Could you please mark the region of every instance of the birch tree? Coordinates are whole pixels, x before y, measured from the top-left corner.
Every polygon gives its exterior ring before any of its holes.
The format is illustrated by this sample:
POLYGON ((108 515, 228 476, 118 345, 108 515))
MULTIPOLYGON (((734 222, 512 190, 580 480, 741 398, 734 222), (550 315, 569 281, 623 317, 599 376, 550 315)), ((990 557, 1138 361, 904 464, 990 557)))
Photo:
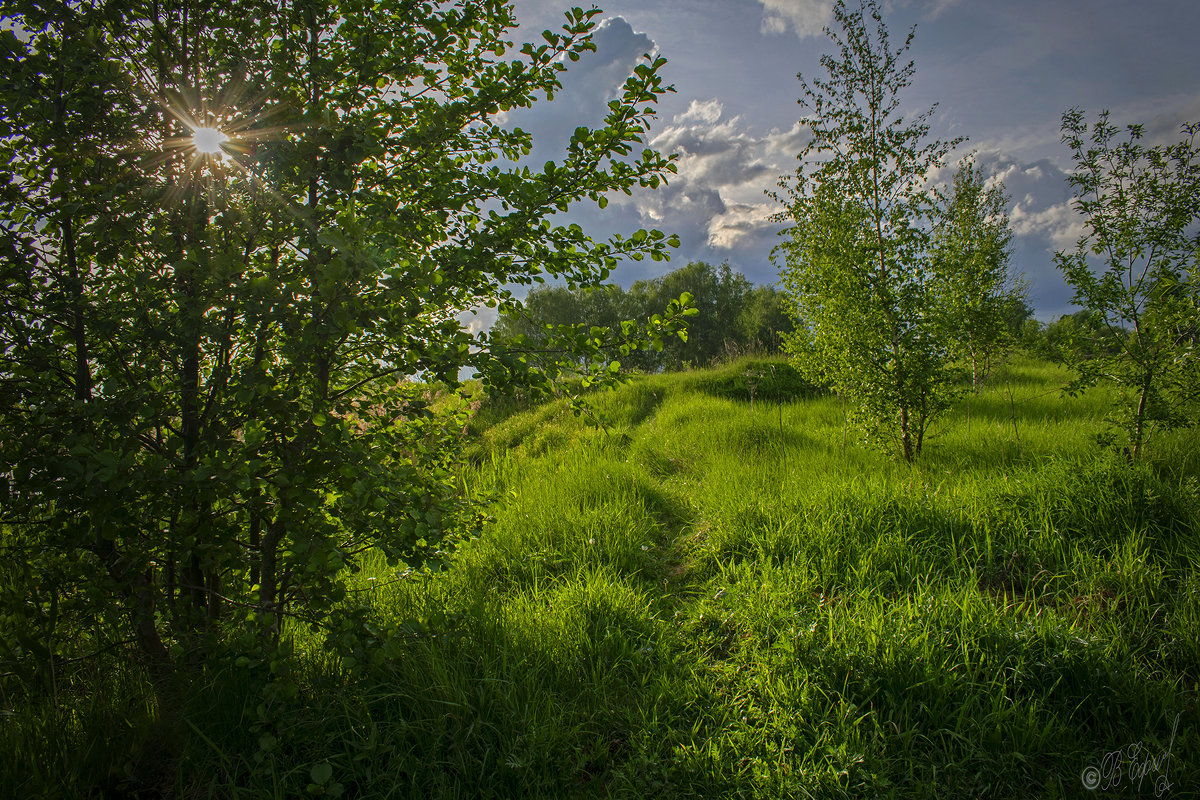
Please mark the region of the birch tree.
POLYGON ((945 142, 929 137, 931 110, 909 117, 903 113, 901 95, 912 81, 916 65, 906 57, 916 29, 910 30, 901 47, 892 46, 878 1, 862 0, 855 9, 840 0, 834 8, 835 26, 825 29, 836 51, 821 58, 825 76, 808 80, 801 74, 802 105, 809 113, 802 121, 810 135, 796 173, 780 182, 788 209, 778 218, 792 225, 774 255, 791 301, 797 329, 790 349, 807 379, 828 385, 847 400, 853 417, 868 435, 895 442, 905 461, 919 455, 930 423, 950 405, 954 377, 944 333, 939 330, 932 289, 934 267, 930 226, 937 212, 936 196, 926 178, 961 140, 945 142))
POLYGON ((1076 168, 1069 179, 1075 191, 1074 206, 1084 218, 1085 232, 1073 250, 1057 252, 1055 262, 1075 291, 1073 301, 1089 312, 1098 329, 1066 349, 1068 359, 1078 373, 1077 388, 1105 378, 1128 390, 1132 401, 1118 411, 1119 422, 1126 428, 1131 457, 1138 457, 1153 426, 1193 425, 1200 391, 1200 209, 1200 151, 1196 143, 1200 123, 1184 125, 1182 139, 1172 144, 1146 145, 1142 125, 1128 125, 1122 133, 1104 111, 1089 127, 1081 110, 1073 108, 1062 116, 1062 138, 1072 152, 1076 168))

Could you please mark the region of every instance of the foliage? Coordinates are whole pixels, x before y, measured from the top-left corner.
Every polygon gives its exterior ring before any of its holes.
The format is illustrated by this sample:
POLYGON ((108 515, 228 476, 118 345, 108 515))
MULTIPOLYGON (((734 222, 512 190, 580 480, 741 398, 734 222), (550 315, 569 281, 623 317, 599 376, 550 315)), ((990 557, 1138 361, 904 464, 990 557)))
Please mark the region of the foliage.
POLYGON ((789 209, 778 218, 793 225, 775 252, 798 328, 790 346, 803 372, 815 383, 826 384, 849 401, 854 418, 869 434, 880 433, 897 442, 905 460, 913 460, 920 452, 929 423, 950 405, 954 372, 949 368, 947 346, 936 312, 933 272, 936 265, 929 224, 938 210, 926 177, 960 140, 945 142, 928 139, 931 110, 907 120, 900 112, 900 92, 911 84, 915 64, 902 62, 915 34, 911 30, 902 47, 892 50, 878 2, 865 0, 853 11, 841 0, 833 7, 838 30, 825 30, 839 52, 820 59, 828 77, 808 81, 799 75, 804 96, 799 102, 811 113, 803 122, 812 134, 795 175, 780 181, 789 209))
POLYGON ((1075 191, 1075 207, 1084 218, 1086 229, 1073 251, 1057 252, 1055 262, 1075 291, 1073 301, 1083 307, 1096 325, 1064 351, 1078 374, 1077 388, 1104 378, 1131 390, 1134 403, 1121 411, 1131 454, 1136 458, 1153 426, 1189 425, 1195 422, 1200 388, 1200 273, 1200 240, 1196 239, 1200 216, 1200 152, 1195 145, 1200 123, 1183 126, 1184 139, 1174 144, 1144 145, 1142 125, 1128 125, 1123 139, 1105 110, 1090 127, 1078 108, 1063 114, 1062 139, 1071 149, 1076 168, 1069 179, 1075 191))
POLYGON ((697 260, 657 278, 635 281, 627 291, 613 284, 586 290, 563 287, 535 287, 527 296, 522 310, 502 312, 492 332, 501 341, 523 336, 526 347, 544 348, 559 326, 573 324, 608 327, 619 326, 622 321, 649 318, 672 299, 687 293, 698 313, 689 323, 686 337, 665 338, 663 349, 645 349, 623 358, 623 364, 649 371, 705 365, 731 352, 755 351, 777 352, 780 337, 792 328, 784 309, 781 293, 769 286, 753 287, 744 276, 733 271, 727 263, 717 267, 697 260))
POLYGON ((1109 329, 1096 314, 1086 308, 1071 314, 1062 316, 1042 326, 1036 324, 1027 329, 1026 338, 1033 351, 1042 357, 1066 364, 1077 358, 1089 359, 1098 355, 1110 357, 1116 355, 1122 347, 1123 332, 1109 329))
POLYGON ((973 385, 977 387, 990 370, 993 357, 1012 340, 1012 331, 1021 325, 1029 311, 1023 299, 1028 285, 1014 280, 1009 270, 1012 234, 1005 208, 1008 201, 1002 183, 989 184, 970 158, 959 164, 950 193, 943 199, 945 207, 933 233, 933 292, 949 336, 953 352, 970 361, 973 385))
MULTIPOLYGON (((545 388, 555 374, 463 331, 457 316, 472 305, 516 303, 507 287, 547 275, 586 284, 602 280, 622 256, 663 257, 668 239, 656 230, 596 243, 575 225, 554 225, 551 216, 574 203, 658 185, 673 165, 649 149, 634 153, 661 94, 660 59, 648 57, 626 81, 599 129, 577 128, 561 161, 533 170, 516 164, 532 148, 529 134, 497 125, 496 116, 555 94, 564 65, 591 50, 597 9, 570 11, 563 29, 505 59, 513 10, 502 0, 445 3, 209 2, 45 4, 15 0, 2 6, 0 93, 5 111, 0 136, 0 473, 3 485, 3 642, 11 662, 52 665, 133 643, 142 654, 165 711, 180 704, 181 666, 197 664, 227 641, 281 678, 291 670, 286 639, 300 622, 327 631, 327 647, 347 655, 374 639, 345 583, 369 551, 419 568, 443 561, 453 530, 471 531, 476 514, 459 487, 456 451, 461 420, 431 414, 426 390, 405 376, 435 376, 453 384, 463 367, 473 367, 493 389, 519 382, 545 388), (226 133, 219 152, 201 152, 191 134, 208 126, 226 133)), ((563 349, 586 356, 595 378, 610 382, 617 373, 604 354, 671 335, 685 310, 678 303, 646 327, 572 338, 563 349)))
POLYGON ((741 274, 733 271, 727 263, 717 266, 696 260, 683 267, 653 279, 635 282, 628 292, 640 305, 652 308, 666 298, 687 290, 691 294, 700 313, 690 322, 687 343, 671 344, 648 367, 670 369, 706 365, 732 351, 760 348, 771 351, 774 339, 791 327, 782 311, 780 294, 771 286, 755 287, 741 274))
POLYGON ((578 324, 605 327, 619 326, 621 321, 640 317, 640 310, 634 311, 625 292, 616 284, 606 284, 598 287, 572 289, 565 286, 536 286, 531 289, 520 307, 503 311, 492 328, 492 340, 511 342, 523 336, 523 343, 532 348, 546 349, 558 326, 578 324))

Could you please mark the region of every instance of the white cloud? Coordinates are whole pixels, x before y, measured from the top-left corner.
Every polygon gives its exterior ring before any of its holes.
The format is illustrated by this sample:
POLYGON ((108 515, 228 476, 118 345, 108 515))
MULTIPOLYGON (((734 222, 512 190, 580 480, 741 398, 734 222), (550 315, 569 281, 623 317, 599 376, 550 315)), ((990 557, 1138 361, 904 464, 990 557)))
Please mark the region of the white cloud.
POLYGON ((957 4, 960 0, 930 0, 928 14, 929 18, 935 18, 949 8, 957 4))
POLYGON ((799 122, 795 122, 789 131, 782 131, 774 130, 766 136, 766 146, 768 152, 786 156, 789 161, 794 159, 806 145, 811 135, 808 129, 799 122))
POLYGON ((457 316, 458 322, 463 329, 474 335, 490 329, 498 317, 498 309, 484 305, 478 305, 460 312, 457 316))
POLYGON ((748 204, 740 203, 729 206, 724 213, 712 217, 708 224, 708 236, 706 242, 710 247, 721 250, 729 250, 741 244, 760 239, 767 235, 774 235, 779 228, 778 224, 772 222, 770 218, 778 209, 768 203, 748 204))
POLYGON ((993 152, 980 155, 979 162, 990 174, 989 182, 1002 181, 1011 200, 1010 221, 1014 234, 1023 237, 1042 237, 1055 249, 1071 248, 1083 232, 1083 220, 1074 209, 1071 200, 1072 194, 1065 171, 1045 159, 1031 163, 1019 161, 1006 154, 993 152))
POLYGON ((757 269, 748 265, 758 261, 756 280, 770 279, 764 256, 771 248, 780 225, 769 219, 779 208, 765 198, 765 191, 775 186, 779 176, 787 170, 808 134, 798 123, 785 132, 774 128, 765 134, 754 134, 739 116, 726 118, 724 106, 717 99, 695 99, 651 140, 651 147, 677 156, 678 173, 665 189, 638 201, 639 212, 657 226, 679 232, 691 258, 730 259, 749 274, 757 269))
POLYGON ((1018 201, 1010 211, 1010 221, 1013 232, 1018 236, 1041 236, 1048 240, 1055 250, 1066 250, 1072 248, 1084 232, 1083 220, 1069 202, 1045 208, 1037 209, 1031 208, 1036 202, 1032 195, 1027 195, 1022 201, 1018 201))
POLYGON ((781 34, 791 28, 799 38, 813 37, 821 35, 824 27, 832 21, 833 0, 758 0, 763 7, 762 33, 781 34))
POLYGON ((765 135, 753 135, 740 116, 723 119, 724 107, 717 99, 704 101, 693 100, 686 111, 673 117, 673 124, 660 131, 651 141, 651 146, 663 152, 679 155, 677 180, 718 190, 725 197, 761 199, 763 190, 773 186, 779 175, 787 171, 795 155, 803 146, 809 133, 797 123, 788 131, 771 130, 765 135))
POLYGON ((717 123, 723 112, 723 106, 716 98, 705 101, 692 99, 687 110, 674 116, 673 122, 677 125, 693 122, 712 124, 717 123))
MULTIPOLYGON (((790 28, 800 39, 820 36, 833 19, 834 0, 757 0, 763 7, 761 30, 763 34, 785 34, 790 28)), ((920 0, 916 4, 930 20, 936 18, 949 8, 958 4, 961 0, 920 0)), ((885 0, 883 7, 885 12, 890 11, 895 5, 906 6, 914 5, 913 0, 885 0)), ((852 2, 850 11, 855 9, 852 2)))
POLYGON ((1030 282, 1030 301, 1043 319, 1074 311, 1070 303, 1071 292, 1053 262, 1054 251, 1072 249, 1083 230, 1083 222, 1072 206, 1072 193, 1067 172, 1048 158, 1027 161, 1005 150, 993 147, 977 153, 975 161, 990 183, 1001 181, 1010 200, 1008 209, 1010 225, 1014 234, 1012 268, 1016 273, 1024 273, 1030 282))

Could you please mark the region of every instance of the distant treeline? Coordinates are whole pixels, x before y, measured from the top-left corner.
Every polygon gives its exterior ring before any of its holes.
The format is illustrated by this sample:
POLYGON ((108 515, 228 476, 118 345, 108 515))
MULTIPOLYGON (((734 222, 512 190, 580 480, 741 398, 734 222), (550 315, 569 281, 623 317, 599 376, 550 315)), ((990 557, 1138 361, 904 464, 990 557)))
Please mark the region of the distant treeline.
POLYGON ((783 337, 794 328, 785 309, 784 294, 770 286, 755 286, 726 263, 718 266, 697 260, 657 278, 634 282, 628 290, 612 284, 589 290, 542 286, 530 291, 522 311, 500 314, 492 335, 506 342, 523 335, 532 348, 544 344, 548 338, 544 325, 585 325, 619 328, 622 320, 642 320, 663 310, 669 302, 687 291, 694 297, 692 304, 701 312, 689 320, 687 342, 674 337, 665 342, 662 350, 637 351, 621 357, 622 365, 648 371, 671 370, 708 365, 724 357, 749 353, 773 353, 781 351, 783 337))
POLYGON ((1020 342, 1029 351, 1045 358, 1060 362, 1066 362, 1070 353, 1077 352, 1080 356, 1089 358, 1099 354, 1111 355, 1119 351, 1128 332, 1120 329, 1109 329, 1094 312, 1084 309, 1074 313, 1061 316, 1045 324, 1032 318, 1025 321, 1021 330, 1020 342))
MULTIPOLYGON (((1031 318, 1025 321, 1021 330, 1020 342, 1026 349, 1045 358, 1070 364, 1073 359, 1090 359, 1100 356, 1114 356, 1126 349, 1136 347, 1136 331, 1129 327, 1111 324, 1093 310, 1084 309, 1065 315, 1044 324, 1031 318)), ((1173 341, 1180 347, 1197 348, 1200 344, 1200 324, 1181 322, 1171 331, 1173 341)))

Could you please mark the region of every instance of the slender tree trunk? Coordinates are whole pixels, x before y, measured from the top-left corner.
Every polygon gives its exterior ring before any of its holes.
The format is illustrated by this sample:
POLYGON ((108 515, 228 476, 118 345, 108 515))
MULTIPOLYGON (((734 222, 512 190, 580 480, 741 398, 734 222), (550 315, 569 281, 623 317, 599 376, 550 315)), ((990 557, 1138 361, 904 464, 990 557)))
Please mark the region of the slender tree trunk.
POLYGON ((1130 452, 1131 458, 1136 460, 1139 456, 1144 436, 1147 401, 1151 390, 1152 380, 1152 373, 1148 370, 1144 376, 1140 392, 1138 405, 1135 416, 1131 450, 1130 452))
POLYGON ((876 87, 873 80, 871 84, 872 98, 870 108, 872 137, 871 150, 873 168, 871 173, 872 213, 879 265, 879 300, 888 326, 895 371, 894 379, 897 390, 902 450, 905 461, 912 462, 914 455, 910 424, 910 411, 906 395, 907 378, 902 359, 904 353, 889 296, 889 274, 885 249, 885 237, 882 229, 883 203, 879 177, 880 159, 878 144, 879 129, 878 110, 875 99, 876 87))
POLYGON ((73 221, 69 213, 65 213, 62 225, 64 246, 71 292, 71 322, 75 361, 75 399, 82 403, 90 402, 92 395, 92 379, 86 335, 86 318, 83 279, 78 265, 73 221))
MULTIPOLYGON (((331 302, 320 289, 319 273, 328 261, 327 248, 321 245, 318 235, 320 225, 319 212, 320 193, 317 176, 322 173, 318 152, 315 148, 312 155, 312 174, 309 180, 307 198, 310 220, 310 242, 308 255, 311 278, 313 282, 313 322, 317 325, 320 344, 316 349, 315 363, 316 399, 314 410, 325 407, 328 398, 332 353, 328 330, 325 321, 333 312, 326 304, 331 302)), ((307 48, 309 88, 309 104, 311 109, 318 109, 323 101, 319 71, 320 28, 314 9, 310 8, 306 10, 306 20, 309 27, 309 39, 307 48)))
MULTIPOLYGON (((196 274, 199 268, 184 258, 176 278, 176 288, 183 324, 180 358, 180 421, 183 444, 181 474, 186 482, 181 500, 186 510, 183 528, 186 558, 183 568, 186 595, 193 606, 186 617, 193 626, 207 614, 205 583, 200 551, 203 528, 200 497, 190 483, 199 459, 200 427, 200 360, 201 328, 203 313, 199 287, 201 277, 196 274)), ((196 223, 206 217, 207 210, 202 200, 193 204, 188 236, 195 259, 201 261, 203 249, 200 232, 195 229, 196 223)), ((181 253, 187 256, 188 245, 181 242, 181 253)))
MULTIPOLYGON (((96 552, 121 590, 125 606, 138 648, 144 657, 161 713, 170 714, 178 707, 179 700, 171 658, 157 628, 155 611, 156 599, 152 571, 135 575, 130 573, 113 540, 97 529, 95 540, 96 552)), ((63 245, 69 284, 71 332, 74 346, 75 399, 84 404, 91 403, 93 395, 93 384, 87 339, 87 303, 84 291, 84 278, 78 260, 74 221, 69 213, 64 213, 62 224, 63 245)))
POLYGON ((154 690, 160 717, 169 719, 177 714, 182 705, 181 688, 179 684, 179 674, 159 633, 156 622, 155 608, 157 596, 152 569, 138 575, 136 584, 127 601, 131 618, 134 625, 137 644, 146 659, 148 673, 154 690))
POLYGON ((278 548, 284 534, 283 508, 278 508, 275 517, 267 527, 260 544, 261 554, 259 581, 258 616, 260 625, 266 627, 272 642, 277 642, 280 634, 277 615, 279 599, 278 548))

